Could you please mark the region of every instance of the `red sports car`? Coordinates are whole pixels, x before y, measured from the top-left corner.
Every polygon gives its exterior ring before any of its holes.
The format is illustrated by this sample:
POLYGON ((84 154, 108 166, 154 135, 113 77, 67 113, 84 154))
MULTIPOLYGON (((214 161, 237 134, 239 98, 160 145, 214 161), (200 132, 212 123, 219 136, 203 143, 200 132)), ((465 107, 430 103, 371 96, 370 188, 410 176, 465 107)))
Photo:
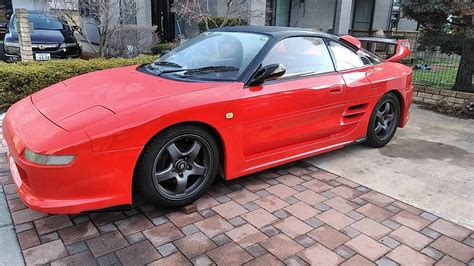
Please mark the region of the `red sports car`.
POLYGON ((218 174, 228 180, 279 165, 343 147, 349 144, 363 142, 372 147, 382 147, 390 141, 398 127, 403 127, 407 122, 413 93, 411 68, 395 62, 410 54, 406 41, 394 41, 395 55, 386 61, 361 48, 361 42, 350 36, 338 37, 324 33, 292 28, 248 26, 217 29, 199 35, 171 51, 152 64, 105 70, 83 75, 55 84, 20 101, 9 109, 4 120, 4 135, 9 147, 10 168, 21 199, 32 209, 49 213, 74 213, 129 208, 132 203, 132 190, 135 189, 151 202, 163 206, 181 206, 194 201, 209 188, 218 174))

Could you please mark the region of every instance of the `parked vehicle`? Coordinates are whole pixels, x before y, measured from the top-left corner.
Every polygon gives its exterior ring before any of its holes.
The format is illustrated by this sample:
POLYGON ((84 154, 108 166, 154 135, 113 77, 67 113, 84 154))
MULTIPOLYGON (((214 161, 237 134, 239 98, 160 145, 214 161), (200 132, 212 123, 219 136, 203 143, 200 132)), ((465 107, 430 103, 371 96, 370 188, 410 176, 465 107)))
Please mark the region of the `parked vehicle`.
MULTIPOLYGON (((77 58, 81 56, 82 50, 81 46, 74 36, 74 32, 64 19, 43 14, 39 11, 28 11, 28 17, 29 21, 32 26, 31 38, 34 60, 43 61, 54 59, 77 58)), ((8 61, 19 61, 21 58, 20 53, 19 34, 17 30, 17 20, 16 15, 14 12, 7 27, 7 32, 4 38, 4 54, 8 61)))
POLYGON ((338 37, 323 33, 292 28, 247 26, 216 29, 202 34, 182 44, 151 64, 106 70, 79 76, 54 85, 16 103, 6 113, 3 132, 9 148, 11 170, 21 198, 31 209, 49 213, 71 213, 128 208, 132 205, 132 189, 136 189, 150 201, 160 206, 180 206, 191 203, 203 194, 219 173, 227 180, 314 155, 362 142, 371 147, 383 147, 392 139, 398 127, 404 127, 408 121, 413 92, 411 68, 395 62, 410 54, 405 41, 392 42, 397 45, 396 54, 385 62, 362 49, 359 40, 349 36, 338 37))

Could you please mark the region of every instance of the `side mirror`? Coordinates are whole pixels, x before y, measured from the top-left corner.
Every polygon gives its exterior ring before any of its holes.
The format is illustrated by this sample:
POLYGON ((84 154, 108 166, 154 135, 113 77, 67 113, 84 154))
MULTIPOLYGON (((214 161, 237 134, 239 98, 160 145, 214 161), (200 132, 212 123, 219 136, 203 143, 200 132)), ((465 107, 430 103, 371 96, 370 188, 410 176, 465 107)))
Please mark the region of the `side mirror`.
POLYGON ((276 79, 284 75, 286 71, 286 68, 281 64, 272 64, 263 67, 258 70, 257 71, 254 75, 249 84, 251 86, 259 85, 266 81, 276 79))

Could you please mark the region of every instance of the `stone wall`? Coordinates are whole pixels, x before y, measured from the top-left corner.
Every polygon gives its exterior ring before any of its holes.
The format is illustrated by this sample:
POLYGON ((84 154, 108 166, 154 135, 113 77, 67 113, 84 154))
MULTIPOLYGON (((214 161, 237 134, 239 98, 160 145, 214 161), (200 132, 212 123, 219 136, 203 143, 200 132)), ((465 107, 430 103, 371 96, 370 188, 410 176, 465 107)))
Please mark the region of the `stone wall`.
POLYGON ((453 106, 460 107, 466 100, 474 98, 474 93, 459 92, 455 91, 439 89, 429 87, 425 86, 415 85, 415 92, 413 100, 414 102, 432 104, 436 104, 441 101, 443 101, 449 106, 453 106))

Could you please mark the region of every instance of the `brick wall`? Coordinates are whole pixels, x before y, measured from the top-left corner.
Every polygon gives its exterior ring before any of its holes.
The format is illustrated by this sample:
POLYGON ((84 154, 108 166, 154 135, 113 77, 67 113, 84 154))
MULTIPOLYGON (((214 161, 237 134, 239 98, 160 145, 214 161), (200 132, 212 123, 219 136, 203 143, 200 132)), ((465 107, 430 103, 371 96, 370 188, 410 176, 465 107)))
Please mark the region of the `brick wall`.
POLYGON ((444 101, 450 106, 455 106, 460 107, 466 100, 474 98, 474 93, 459 92, 447 90, 438 89, 425 86, 415 85, 415 94, 413 100, 414 102, 431 104, 435 104, 440 101, 444 101))

